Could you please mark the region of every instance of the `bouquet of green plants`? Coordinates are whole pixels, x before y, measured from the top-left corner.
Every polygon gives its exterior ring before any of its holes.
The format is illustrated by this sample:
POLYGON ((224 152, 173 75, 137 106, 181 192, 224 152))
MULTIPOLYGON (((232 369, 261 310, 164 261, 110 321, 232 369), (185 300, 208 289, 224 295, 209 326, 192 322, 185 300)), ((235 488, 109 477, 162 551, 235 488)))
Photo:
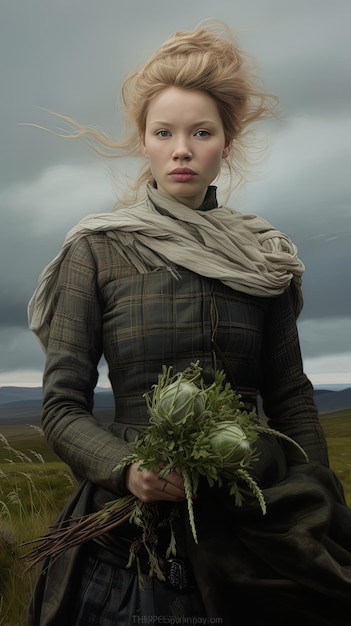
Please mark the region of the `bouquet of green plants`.
MULTIPOLYGON (((260 433, 268 433, 285 439, 299 448, 307 460, 306 454, 296 442, 279 432, 260 424, 257 413, 246 411, 240 397, 227 382, 224 371, 215 371, 213 384, 205 385, 201 368, 197 362, 182 372, 173 374, 171 368, 163 367, 157 383, 145 396, 150 424, 142 430, 131 447, 131 452, 117 467, 122 468, 137 462, 140 470, 147 469, 156 472, 161 478, 176 470, 183 478, 190 525, 194 541, 198 541, 193 503, 201 479, 207 481, 210 487, 226 485, 237 506, 243 505, 242 485, 247 485, 258 500, 263 514, 267 513, 263 492, 250 474, 250 469, 259 458, 254 445, 260 433)), ((51 527, 47 535, 35 541, 42 544, 34 548, 28 556, 33 563, 49 556, 56 558, 66 549, 90 540, 111 530, 127 520, 134 522, 141 532, 140 542, 146 549, 149 556, 150 572, 162 579, 163 575, 157 563, 157 532, 159 521, 156 504, 145 504, 131 494, 107 503, 101 510, 64 524, 51 527)), ((175 554, 176 548, 173 534, 167 554, 175 554)), ((131 546, 130 565, 135 556, 135 546, 131 546)), ((172 529, 172 513, 168 521, 172 529)))

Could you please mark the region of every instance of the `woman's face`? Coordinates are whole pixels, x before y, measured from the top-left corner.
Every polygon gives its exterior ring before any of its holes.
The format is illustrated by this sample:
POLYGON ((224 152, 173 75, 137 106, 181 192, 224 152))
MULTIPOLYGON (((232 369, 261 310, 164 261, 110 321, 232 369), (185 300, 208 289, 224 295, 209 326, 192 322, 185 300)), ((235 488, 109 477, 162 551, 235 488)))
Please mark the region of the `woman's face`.
POLYGON ((141 150, 143 155, 148 158, 151 171, 159 190, 195 210, 201 206, 208 187, 214 180, 220 171, 223 159, 229 154, 230 142, 226 141, 222 121, 215 102, 210 96, 201 91, 181 89, 176 87, 169 87, 160 92, 150 103, 147 115, 145 133, 141 138, 141 150))

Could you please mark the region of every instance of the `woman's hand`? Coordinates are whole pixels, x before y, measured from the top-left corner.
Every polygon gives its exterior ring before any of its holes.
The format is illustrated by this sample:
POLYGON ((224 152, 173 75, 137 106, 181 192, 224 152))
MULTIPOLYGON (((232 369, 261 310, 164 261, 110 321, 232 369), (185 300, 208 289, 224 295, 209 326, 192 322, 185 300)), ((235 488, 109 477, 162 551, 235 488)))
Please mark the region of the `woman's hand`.
POLYGON ((171 472, 164 478, 160 478, 157 473, 144 469, 139 471, 139 463, 134 463, 127 468, 126 475, 126 486, 130 492, 143 502, 148 503, 162 500, 167 501, 172 501, 177 502, 185 499, 185 491, 182 477, 175 471, 171 472))

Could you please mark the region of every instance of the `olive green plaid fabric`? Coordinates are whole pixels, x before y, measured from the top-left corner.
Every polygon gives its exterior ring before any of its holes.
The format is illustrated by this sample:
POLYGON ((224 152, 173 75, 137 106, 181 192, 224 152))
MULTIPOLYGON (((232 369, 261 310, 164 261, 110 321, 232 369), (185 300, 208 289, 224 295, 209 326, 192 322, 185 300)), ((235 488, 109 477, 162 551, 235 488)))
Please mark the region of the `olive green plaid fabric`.
POLYGON ((236 384, 245 401, 255 402, 257 390, 261 392, 266 413, 275 427, 296 440, 312 458, 327 463, 326 445, 313 400, 312 386, 303 372, 291 288, 278 297, 262 298, 235 291, 220 282, 180 268, 178 279, 165 269, 141 274, 119 255, 106 233, 96 233, 80 239, 72 245, 61 266, 53 307, 44 379, 43 424, 48 441, 77 474, 117 494, 125 492, 123 473, 113 469, 128 451, 126 442, 132 440, 139 428, 147 422, 144 394, 155 383, 163 365, 172 366, 176 372, 198 359, 205 373, 213 371, 214 363, 211 342, 214 337, 234 373, 236 384), (103 353, 107 362, 116 405, 115 422, 110 430, 103 428, 93 416, 94 389, 98 378, 98 364, 103 353))

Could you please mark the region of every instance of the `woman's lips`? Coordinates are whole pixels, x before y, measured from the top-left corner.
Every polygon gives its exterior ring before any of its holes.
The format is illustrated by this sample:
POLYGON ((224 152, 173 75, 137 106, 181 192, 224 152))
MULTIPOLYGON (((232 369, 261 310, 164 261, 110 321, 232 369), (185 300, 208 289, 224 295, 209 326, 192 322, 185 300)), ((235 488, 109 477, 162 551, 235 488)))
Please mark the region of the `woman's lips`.
POLYGON ((196 173, 192 170, 188 168, 177 168, 173 170, 172 170, 169 175, 172 179, 178 182, 186 182, 190 180, 196 176, 196 173))

